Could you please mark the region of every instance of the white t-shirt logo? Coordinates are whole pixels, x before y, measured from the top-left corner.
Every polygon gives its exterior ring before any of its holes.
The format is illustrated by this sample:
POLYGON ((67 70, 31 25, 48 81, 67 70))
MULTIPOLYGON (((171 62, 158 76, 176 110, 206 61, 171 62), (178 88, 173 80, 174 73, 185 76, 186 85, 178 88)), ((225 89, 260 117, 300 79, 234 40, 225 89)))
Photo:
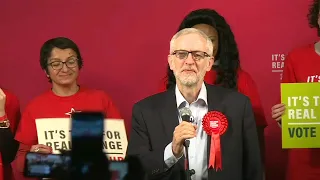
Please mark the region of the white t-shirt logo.
POLYGON ((77 111, 73 108, 71 108, 70 112, 65 113, 65 115, 69 116, 73 115, 71 114, 75 112, 80 112, 82 111, 77 111))

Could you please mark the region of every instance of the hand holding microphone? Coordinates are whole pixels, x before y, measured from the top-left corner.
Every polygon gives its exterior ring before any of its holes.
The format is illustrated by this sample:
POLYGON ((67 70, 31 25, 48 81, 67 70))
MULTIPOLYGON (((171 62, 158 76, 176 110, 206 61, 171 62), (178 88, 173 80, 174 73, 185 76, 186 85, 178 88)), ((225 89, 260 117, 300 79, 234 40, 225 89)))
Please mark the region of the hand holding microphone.
POLYGON ((191 123, 190 124, 191 113, 190 109, 186 108, 182 108, 179 112, 180 115, 182 119, 182 122, 177 126, 176 127, 173 134, 172 147, 173 154, 178 158, 181 157, 183 153, 184 143, 186 139, 190 139, 196 137, 197 130, 197 126, 191 123))

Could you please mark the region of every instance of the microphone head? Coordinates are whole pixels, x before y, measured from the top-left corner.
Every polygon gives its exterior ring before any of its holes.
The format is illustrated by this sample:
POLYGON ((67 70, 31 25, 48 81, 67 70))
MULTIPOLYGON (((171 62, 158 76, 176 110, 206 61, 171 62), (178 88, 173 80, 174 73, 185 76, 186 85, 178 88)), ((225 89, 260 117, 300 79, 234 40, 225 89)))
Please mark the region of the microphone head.
POLYGON ((183 121, 191 122, 192 113, 190 109, 186 107, 185 107, 179 110, 180 117, 182 118, 182 122, 183 121))

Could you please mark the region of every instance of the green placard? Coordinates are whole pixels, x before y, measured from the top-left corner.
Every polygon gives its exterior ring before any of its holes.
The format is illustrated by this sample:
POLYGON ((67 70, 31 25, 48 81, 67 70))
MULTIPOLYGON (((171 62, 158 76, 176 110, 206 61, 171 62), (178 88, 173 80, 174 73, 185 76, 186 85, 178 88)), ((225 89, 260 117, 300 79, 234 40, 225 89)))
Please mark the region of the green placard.
POLYGON ((320 83, 281 83, 281 102, 286 105, 286 110, 284 115, 282 118, 282 148, 320 148, 320 83))

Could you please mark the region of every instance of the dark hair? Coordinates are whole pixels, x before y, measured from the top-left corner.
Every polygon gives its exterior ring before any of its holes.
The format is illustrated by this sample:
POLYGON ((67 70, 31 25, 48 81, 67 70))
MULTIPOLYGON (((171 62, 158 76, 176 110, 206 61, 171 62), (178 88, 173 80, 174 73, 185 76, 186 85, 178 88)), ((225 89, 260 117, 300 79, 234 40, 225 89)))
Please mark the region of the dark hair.
POLYGON ((309 12, 307 16, 309 22, 309 26, 312 28, 316 28, 318 33, 319 38, 320 36, 320 30, 318 22, 319 12, 320 5, 319 0, 313 0, 313 1, 309 7, 309 12))
MULTIPOLYGON (((237 87, 237 71, 240 67, 239 54, 237 45, 235 40, 234 35, 230 27, 224 18, 219 14, 215 11, 211 9, 199 9, 194 11, 193 11, 186 16, 180 25, 178 31, 179 31, 185 28, 190 28, 198 24, 205 24, 209 25, 213 27, 217 30, 218 34, 218 50, 215 60, 219 60, 219 64, 213 67, 217 72, 217 78, 214 84, 217 84, 227 88, 236 89, 237 87)), ((173 72, 168 65, 167 70, 167 89, 175 86, 176 82, 173 72)))
MULTIPOLYGON (((80 51, 77 45, 71 40, 67 38, 63 37, 55 37, 57 38, 50 39, 45 42, 42 46, 40 50, 40 67, 48 73, 48 59, 51 55, 53 48, 66 49, 72 49, 77 55, 78 61, 78 65, 80 69, 81 69, 83 65, 83 61, 81 56, 80 51)), ((49 82, 51 82, 50 76, 49 78, 49 82)))

